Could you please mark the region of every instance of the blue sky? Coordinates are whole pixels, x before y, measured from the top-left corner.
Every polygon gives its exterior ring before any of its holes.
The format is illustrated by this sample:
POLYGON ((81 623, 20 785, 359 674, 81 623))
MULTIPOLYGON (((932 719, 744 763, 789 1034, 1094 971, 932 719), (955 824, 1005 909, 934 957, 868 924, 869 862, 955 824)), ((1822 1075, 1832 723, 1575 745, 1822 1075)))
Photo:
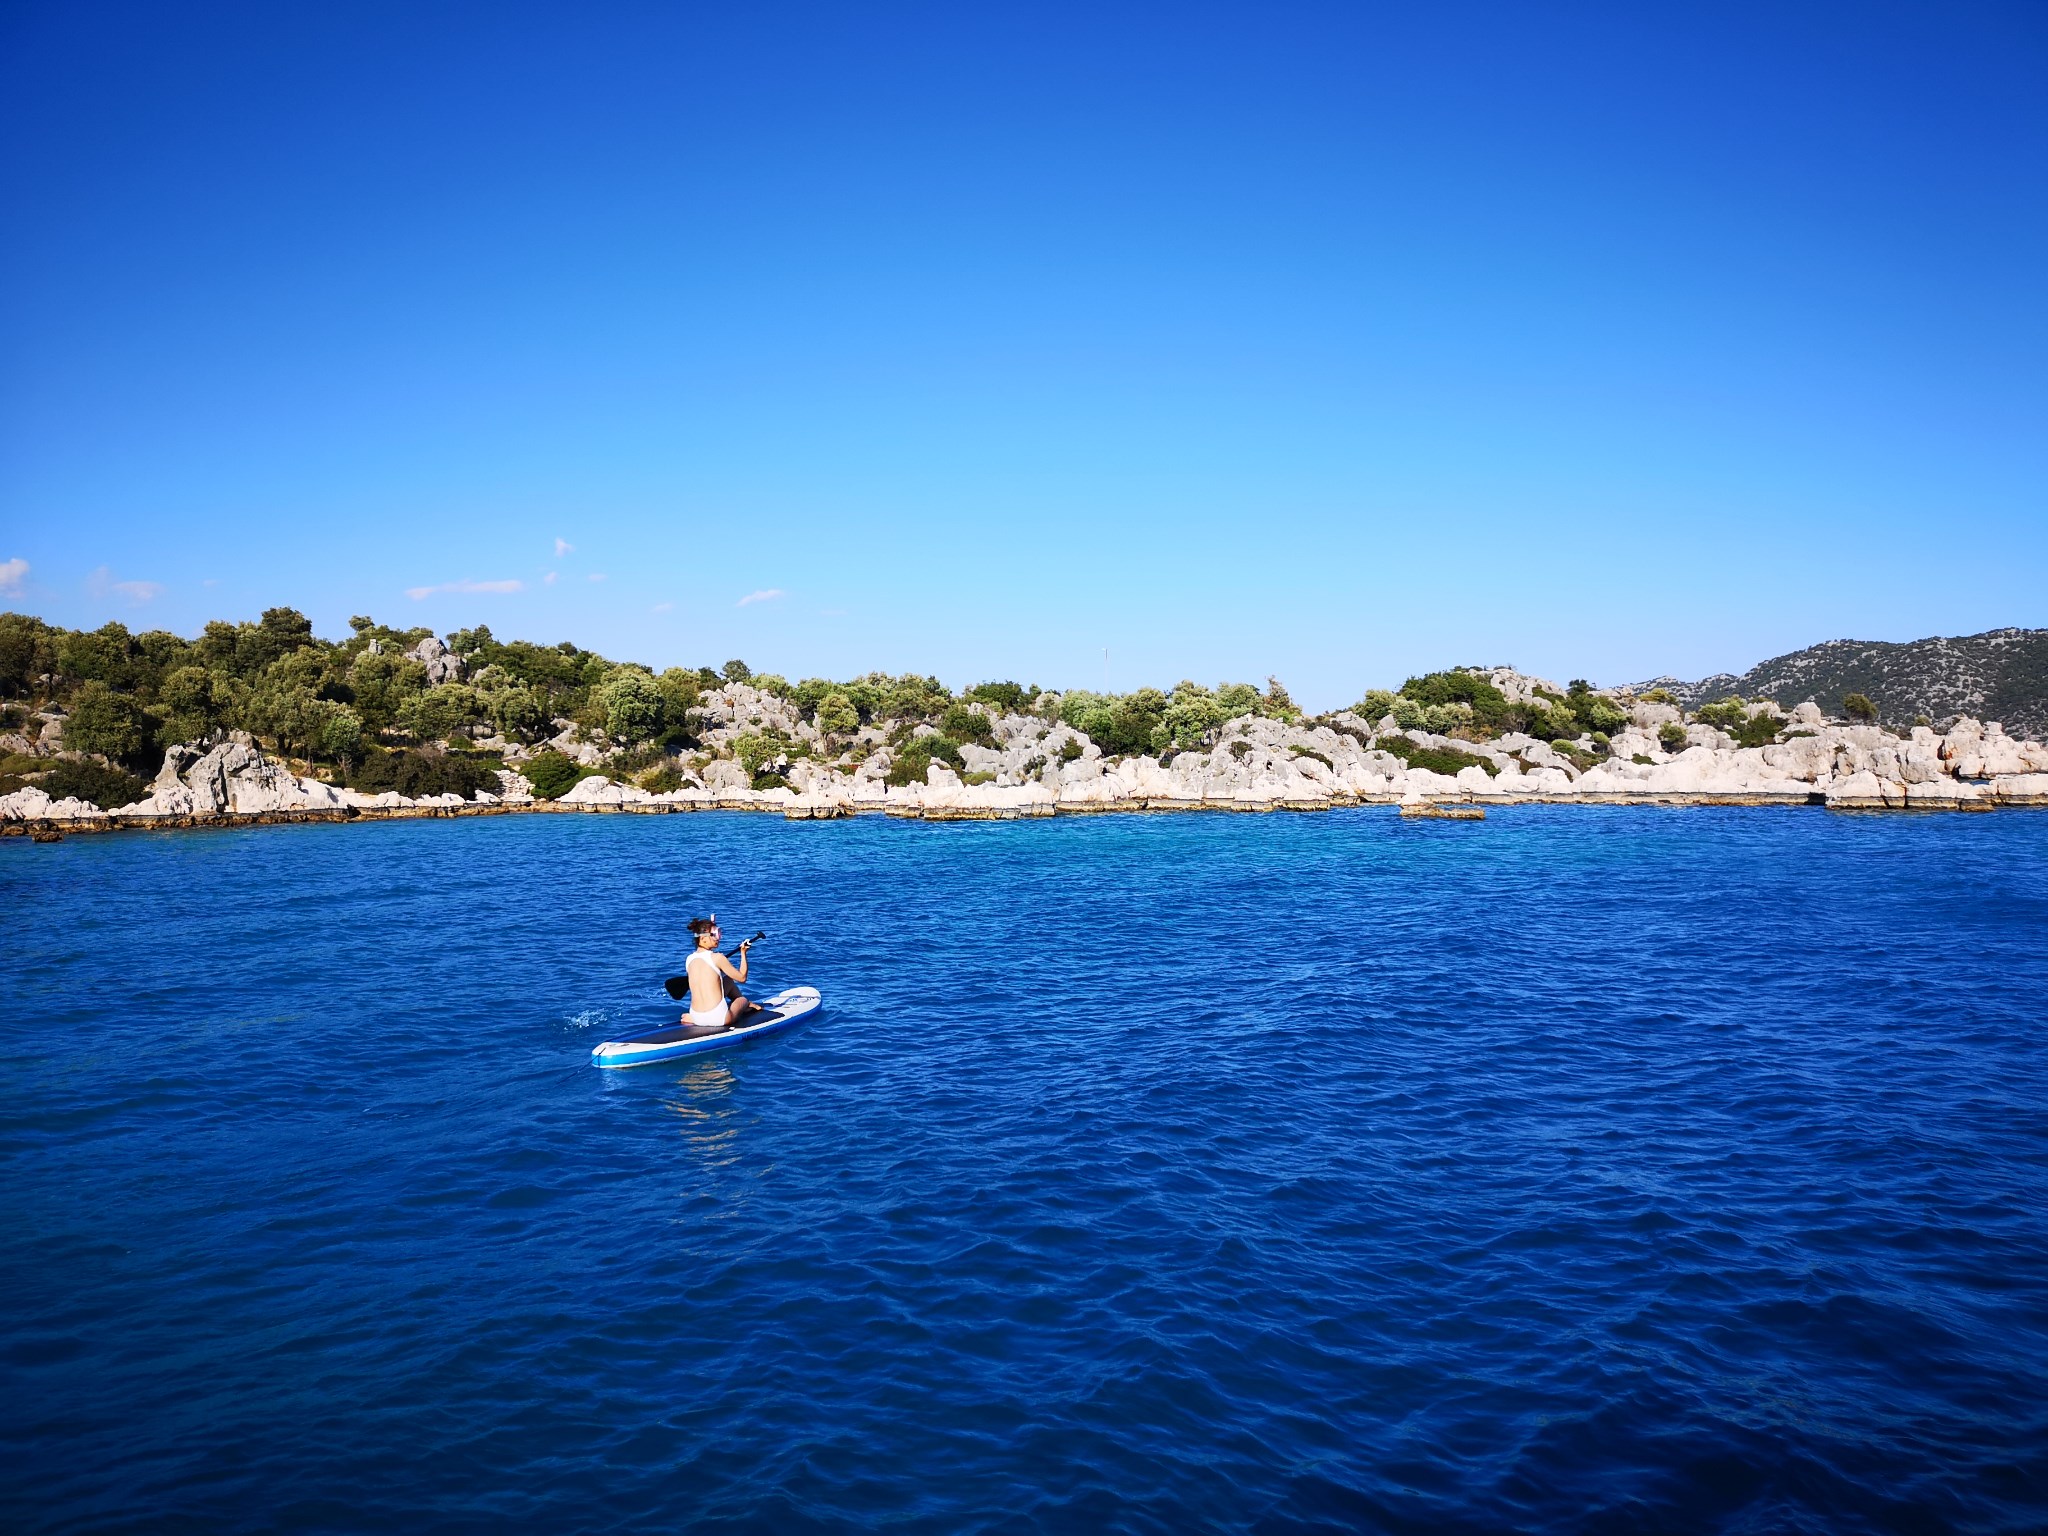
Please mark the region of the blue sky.
POLYGON ((337 634, 351 615, 579 644, 657 664, 745 659, 793 675, 888 669, 1094 687, 1117 686, 1280 674, 1306 704, 1333 705, 1432 665, 1497 661, 1608 682, 1730 669, 1812 642, 2048 624, 2048 9, 2038 5, 861 6, 120 6, 14 4, 0 18, 0 601, 58 622, 180 629, 286 602, 337 634))

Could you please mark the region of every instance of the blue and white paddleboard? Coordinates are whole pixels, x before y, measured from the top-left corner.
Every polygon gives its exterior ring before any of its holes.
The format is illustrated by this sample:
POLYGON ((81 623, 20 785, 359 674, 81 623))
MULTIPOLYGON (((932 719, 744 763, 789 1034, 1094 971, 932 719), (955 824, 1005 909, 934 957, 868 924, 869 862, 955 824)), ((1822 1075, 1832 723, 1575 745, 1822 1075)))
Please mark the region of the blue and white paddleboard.
POLYGON ((816 1015, 822 1007, 822 997, 816 988, 796 986, 761 1001, 762 1012, 750 1016, 745 1025, 738 1029, 675 1024, 628 1039, 602 1043, 592 1051, 592 1065, 603 1068, 621 1068, 661 1062, 690 1055, 728 1048, 788 1030, 816 1015))

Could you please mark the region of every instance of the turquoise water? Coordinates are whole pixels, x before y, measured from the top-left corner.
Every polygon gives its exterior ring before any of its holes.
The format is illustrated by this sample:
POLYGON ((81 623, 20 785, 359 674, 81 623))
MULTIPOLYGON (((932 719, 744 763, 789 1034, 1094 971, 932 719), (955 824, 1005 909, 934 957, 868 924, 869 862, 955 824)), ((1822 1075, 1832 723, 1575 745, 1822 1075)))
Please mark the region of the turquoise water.
POLYGON ((1518 808, 1476 824, 1403 823, 1389 813, 1094 818, 1000 825, 545 816, 0 842, 4 1395, 0 1518, 14 1531, 576 1531, 2021 1531, 2048 1525, 2048 815, 1861 817, 1791 811, 1518 808), (743 1053, 616 1074, 586 1064, 596 1041, 663 1019, 684 918, 711 907, 735 934, 765 927, 758 981, 824 989, 820 1021, 743 1053))

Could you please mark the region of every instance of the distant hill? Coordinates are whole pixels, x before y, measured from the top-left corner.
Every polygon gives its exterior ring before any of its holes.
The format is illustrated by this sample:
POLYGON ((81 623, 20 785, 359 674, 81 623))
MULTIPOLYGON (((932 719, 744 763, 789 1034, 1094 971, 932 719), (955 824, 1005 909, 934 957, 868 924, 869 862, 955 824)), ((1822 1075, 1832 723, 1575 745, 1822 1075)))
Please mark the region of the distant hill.
POLYGON ((1722 673, 1690 684, 1668 677, 1637 685, 1638 690, 1662 686, 1689 708, 1731 696, 1773 700, 1788 708, 1811 698, 1830 714, 1840 714, 1844 695, 1861 692, 1875 703, 1885 724, 1903 728, 1923 716, 1942 729, 1962 714, 2001 722, 2013 734, 2048 732, 2048 629, 2005 628, 1965 637, 1932 637, 1911 642, 1830 641, 1765 661, 1739 677, 1722 673))

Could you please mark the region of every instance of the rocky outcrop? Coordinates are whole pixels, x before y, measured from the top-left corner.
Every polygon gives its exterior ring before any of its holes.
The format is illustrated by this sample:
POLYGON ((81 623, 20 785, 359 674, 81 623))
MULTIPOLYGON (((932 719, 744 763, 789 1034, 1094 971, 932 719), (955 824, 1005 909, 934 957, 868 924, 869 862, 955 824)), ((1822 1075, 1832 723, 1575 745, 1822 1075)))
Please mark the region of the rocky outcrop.
POLYGON ((462 658, 451 652, 442 641, 430 635, 405 654, 407 658, 421 662, 425 666, 428 685, 435 685, 463 681, 465 664, 462 658))
MULTIPOLYGON (((1942 735, 1922 726, 1901 737, 1875 726, 1826 724, 1815 711, 1794 709, 1782 741, 1743 749, 1716 729, 1694 726, 1676 750, 1664 750, 1652 715, 1618 733, 1606 757, 1592 758, 1584 742, 1551 744, 1515 734, 1479 744, 1365 721, 1350 712, 1298 724, 1248 716, 1226 723, 1212 747, 1166 755, 1107 758, 1095 743, 1059 723, 1020 715, 993 720, 993 745, 963 748, 964 774, 934 760, 921 783, 888 785, 889 748, 878 739, 858 761, 802 759, 789 766, 789 785, 753 790, 738 762, 720 758, 680 788, 661 794, 604 774, 586 777, 555 802, 537 801, 524 775, 505 769, 497 795, 411 799, 389 793, 372 796, 294 775, 241 734, 172 748, 145 800, 109 811, 28 788, 0 798, 0 820, 42 824, 185 825, 254 820, 469 814, 506 810, 661 813, 715 808, 776 811, 791 819, 829 819, 868 811, 929 819, 999 819, 1125 811, 1210 810, 1264 812, 1368 804, 1413 807, 1477 807, 1528 803, 1822 805, 1842 810, 1986 809, 2048 803, 2048 746, 2008 736, 2000 725, 1964 718, 1942 735)), ((764 695, 722 689, 748 728, 770 718, 747 713, 764 695)))

